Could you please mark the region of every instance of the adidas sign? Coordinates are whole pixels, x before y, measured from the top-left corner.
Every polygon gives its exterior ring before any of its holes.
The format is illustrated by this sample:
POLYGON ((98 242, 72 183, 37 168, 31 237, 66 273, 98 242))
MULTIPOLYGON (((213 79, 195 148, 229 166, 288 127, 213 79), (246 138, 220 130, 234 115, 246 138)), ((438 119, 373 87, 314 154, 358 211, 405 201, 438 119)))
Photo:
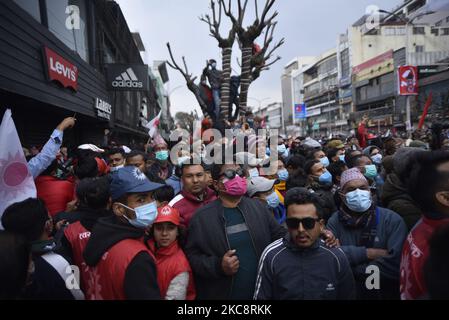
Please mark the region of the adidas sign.
POLYGON ((117 88, 143 88, 143 82, 139 81, 132 68, 128 68, 128 69, 115 79, 112 83, 112 87, 117 88))

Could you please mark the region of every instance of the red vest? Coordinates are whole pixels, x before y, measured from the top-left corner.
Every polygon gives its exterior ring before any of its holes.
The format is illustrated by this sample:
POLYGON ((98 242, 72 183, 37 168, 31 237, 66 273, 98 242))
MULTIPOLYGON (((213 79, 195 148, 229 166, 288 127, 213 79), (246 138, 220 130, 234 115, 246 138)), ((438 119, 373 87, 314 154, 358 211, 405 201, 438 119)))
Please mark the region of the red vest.
POLYGON ((64 235, 71 245, 72 251, 72 257, 74 261, 75 265, 77 265, 80 271, 81 289, 85 292, 88 285, 87 281, 88 275, 87 271, 87 266, 85 262, 83 257, 83 253, 91 234, 91 232, 84 228, 81 223, 77 221, 64 229, 64 235))
POLYGON ((131 262, 138 253, 143 252, 147 252, 155 261, 154 256, 151 252, 145 245, 141 239, 126 239, 117 243, 106 252, 95 267, 86 266, 85 270, 86 278, 86 284, 85 297, 89 300, 125 300, 124 283, 126 270, 131 262))
POLYGON ((66 210, 67 203, 74 199, 75 187, 74 183, 68 180, 60 180, 54 177, 50 176, 40 176, 35 179, 35 183, 37 191, 37 197, 45 201, 45 203, 50 215, 53 217, 58 213, 66 210))
POLYGON ((196 295, 191 267, 183 251, 179 246, 177 241, 173 242, 169 247, 155 249, 155 244, 153 238, 147 242, 154 253, 155 251, 157 270, 157 277, 162 299, 166 298, 167 291, 171 281, 178 275, 185 272, 189 272, 189 281, 187 289, 186 300, 195 300, 196 295))
POLYGON ((449 219, 433 220, 423 217, 410 232, 404 244, 402 253, 400 269, 400 284, 401 300, 411 300, 423 298, 427 294, 427 290, 425 284, 423 276, 423 266, 429 255, 429 244, 428 242, 433 233, 438 227, 449 223, 449 219))

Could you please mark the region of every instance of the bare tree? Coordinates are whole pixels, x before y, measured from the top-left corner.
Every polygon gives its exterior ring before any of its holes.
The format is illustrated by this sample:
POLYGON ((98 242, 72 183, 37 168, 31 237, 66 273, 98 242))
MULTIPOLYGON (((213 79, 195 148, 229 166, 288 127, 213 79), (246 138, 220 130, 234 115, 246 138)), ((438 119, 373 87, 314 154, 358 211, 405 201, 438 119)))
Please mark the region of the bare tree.
MULTIPOLYGON (((267 0, 259 18, 258 0, 254 0, 256 18, 252 24, 245 28, 243 27, 243 23, 248 3, 248 0, 237 0, 237 15, 233 15, 231 2, 236 0, 211 0, 210 5, 211 15, 207 14, 198 18, 209 26, 210 36, 214 37, 217 41, 219 46, 222 50, 222 71, 220 115, 221 119, 227 120, 229 116, 228 112, 230 103, 230 83, 232 70, 231 66, 232 50, 236 37, 238 37, 241 53, 241 71, 239 104, 240 108, 240 115, 244 114, 247 109, 248 90, 251 83, 259 77, 262 71, 266 70, 280 59, 280 56, 274 57, 273 54, 278 48, 284 44, 284 38, 272 46, 274 32, 277 22, 274 21, 278 14, 277 10, 269 16, 269 13, 276 0, 267 0), (223 13, 230 18, 232 25, 225 39, 220 31, 223 13), (262 33, 265 33, 263 45, 259 52, 253 53, 253 48, 255 41, 262 33)), ((207 104, 201 96, 201 90, 195 83, 196 78, 189 74, 187 65, 184 57, 182 57, 184 68, 180 67, 175 60, 169 43, 166 43, 170 54, 171 62, 166 61, 172 68, 179 71, 185 79, 188 88, 195 96, 204 114, 208 115, 208 109, 207 104)))
POLYGON ((217 3, 213 0, 210 1, 210 9, 212 13, 212 17, 208 14, 200 17, 200 20, 204 22, 209 26, 210 36, 214 37, 217 41, 219 46, 222 50, 222 72, 221 92, 220 115, 222 119, 228 119, 228 109, 230 102, 230 82, 232 69, 231 68, 232 49, 236 36, 236 31, 234 27, 229 30, 227 38, 223 37, 220 32, 220 27, 222 19, 222 13, 225 12, 225 14, 230 13, 231 9, 231 1, 229 1, 227 6, 224 0, 218 0, 218 10, 216 7, 217 3))
POLYGON ((238 0, 238 18, 235 17, 230 10, 225 12, 230 19, 237 33, 242 52, 241 63, 242 72, 241 70, 240 103, 240 114, 244 114, 247 109, 248 90, 251 82, 260 76, 261 71, 265 70, 280 59, 280 56, 270 62, 273 52, 284 43, 284 38, 280 41, 269 51, 269 46, 273 39, 273 34, 276 23, 274 20, 277 16, 279 12, 275 11, 271 16, 268 16, 269 12, 274 4, 276 0, 266 0, 264 7, 259 18, 259 10, 257 2, 259 0, 254 0, 256 18, 252 24, 245 28, 243 26, 243 18, 248 4, 248 0, 238 0), (260 52, 253 56, 253 46, 255 41, 265 30, 265 38, 263 47, 260 52))
POLYGON ((167 47, 170 55, 171 62, 167 61, 167 64, 172 68, 179 71, 183 76, 186 82, 188 88, 195 96, 199 104, 204 115, 208 115, 208 110, 207 103, 201 98, 200 88, 195 84, 196 76, 192 78, 192 74, 189 73, 186 61, 184 56, 182 57, 184 69, 178 65, 173 55, 170 44, 171 43, 167 43, 167 47))

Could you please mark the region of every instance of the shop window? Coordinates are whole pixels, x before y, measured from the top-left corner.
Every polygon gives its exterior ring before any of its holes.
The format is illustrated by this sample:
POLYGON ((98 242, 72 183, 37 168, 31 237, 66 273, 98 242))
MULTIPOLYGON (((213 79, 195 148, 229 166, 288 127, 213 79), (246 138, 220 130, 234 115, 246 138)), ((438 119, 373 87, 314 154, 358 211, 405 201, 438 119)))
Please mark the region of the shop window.
POLYGON ((27 12, 40 23, 41 23, 41 19, 40 8, 39 0, 14 0, 14 2, 27 12))
POLYGON ((66 45, 73 50, 77 52, 82 59, 88 62, 88 41, 87 12, 85 0, 46 0, 46 4, 49 30, 53 33, 66 45), (71 8, 77 9, 72 12, 71 8))

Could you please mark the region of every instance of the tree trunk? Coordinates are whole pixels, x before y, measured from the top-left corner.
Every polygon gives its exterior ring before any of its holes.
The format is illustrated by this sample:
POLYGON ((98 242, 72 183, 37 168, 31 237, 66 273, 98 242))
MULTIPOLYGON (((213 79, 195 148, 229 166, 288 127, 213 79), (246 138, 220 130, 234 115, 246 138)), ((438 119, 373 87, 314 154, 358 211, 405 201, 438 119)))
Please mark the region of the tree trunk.
POLYGON ((232 47, 224 47, 222 50, 222 71, 221 94, 220 117, 222 119, 228 120, 230 116, 228 110, 230 102, 230 88, 231 70, 232 72, 231 65, 232 51, 232 47))
POLYGON ((251 67, 252 49, 252 44, 243 44, 242 55, 242 69, 241 76, 240 97, 239 101, 240 107, 240 117, 246 113, 247 109, 248 92, 251 81, 251 67))

